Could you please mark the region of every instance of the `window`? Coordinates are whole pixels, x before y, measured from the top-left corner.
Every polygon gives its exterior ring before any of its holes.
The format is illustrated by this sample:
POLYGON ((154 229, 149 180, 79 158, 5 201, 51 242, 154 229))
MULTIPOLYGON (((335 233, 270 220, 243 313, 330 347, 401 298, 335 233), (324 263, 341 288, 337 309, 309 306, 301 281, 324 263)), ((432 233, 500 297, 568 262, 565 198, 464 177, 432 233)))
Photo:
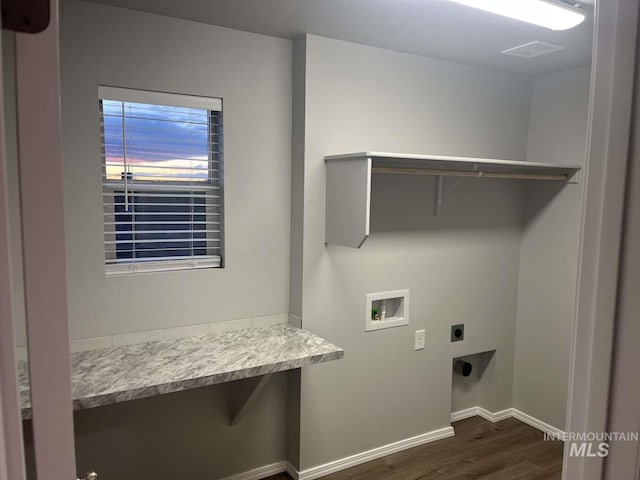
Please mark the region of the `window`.
POLYGON ((223 263, 224 238, 223 231, 223 158, 222 105, 221 99, 140 91, 109 87, 99 87, 100 102, 102 162, 105 266, 108 274, 115 273, 221 267, 223 263))

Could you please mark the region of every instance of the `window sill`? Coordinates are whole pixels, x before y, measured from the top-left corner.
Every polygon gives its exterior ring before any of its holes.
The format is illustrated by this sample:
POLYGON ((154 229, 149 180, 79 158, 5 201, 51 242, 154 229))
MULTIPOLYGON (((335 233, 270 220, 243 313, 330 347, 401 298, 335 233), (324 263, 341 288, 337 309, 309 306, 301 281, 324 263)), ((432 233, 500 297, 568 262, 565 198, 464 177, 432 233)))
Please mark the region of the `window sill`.
POLYGON ((107 276, 116 275, 124 275, 141 273, 160 272, 168 271, 191 270, 209 268, 221 268, 221 256, 206 256, 208 257, 170 260, 155 260, 133 262, 123 261, 121 263, 105 264, 105 272, 107 276))

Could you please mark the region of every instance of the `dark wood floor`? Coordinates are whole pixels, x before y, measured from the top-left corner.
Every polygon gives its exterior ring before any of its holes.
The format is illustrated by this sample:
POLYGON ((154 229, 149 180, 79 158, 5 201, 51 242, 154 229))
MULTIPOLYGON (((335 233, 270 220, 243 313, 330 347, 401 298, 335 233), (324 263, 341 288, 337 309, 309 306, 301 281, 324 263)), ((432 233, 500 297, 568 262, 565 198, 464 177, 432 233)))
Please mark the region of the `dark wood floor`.
MULTIPOLYGON (((561 479, 563 444, 559 442, 545 442, 541 432, 515 419, 509 419, 493 424, 479 417, 474 417, 451 424, 455 429, 456 435, 452 437, 381 458, 322 478, 323 480, 530 480, 561 479)), ((291 480, 287 474, 279 474, 267 480, 291 480)))

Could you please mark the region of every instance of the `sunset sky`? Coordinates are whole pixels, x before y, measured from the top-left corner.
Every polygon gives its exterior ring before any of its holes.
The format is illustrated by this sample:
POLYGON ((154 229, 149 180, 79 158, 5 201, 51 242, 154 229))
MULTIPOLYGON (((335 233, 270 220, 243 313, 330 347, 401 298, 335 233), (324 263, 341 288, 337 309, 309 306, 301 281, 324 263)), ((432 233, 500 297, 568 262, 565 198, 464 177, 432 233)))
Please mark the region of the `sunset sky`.
MULTIPOLYGON (((134 180, 153 181, 184 180, 185 176, 193 181, 208 179, 208 111, 203 109, 184 108, 124 102, 126 149, 126 158, 134 180)), ((102 100, 104 122, 107 180, 120 180, 124 171, 123 152, 123 102, 110 100, 102 100)))

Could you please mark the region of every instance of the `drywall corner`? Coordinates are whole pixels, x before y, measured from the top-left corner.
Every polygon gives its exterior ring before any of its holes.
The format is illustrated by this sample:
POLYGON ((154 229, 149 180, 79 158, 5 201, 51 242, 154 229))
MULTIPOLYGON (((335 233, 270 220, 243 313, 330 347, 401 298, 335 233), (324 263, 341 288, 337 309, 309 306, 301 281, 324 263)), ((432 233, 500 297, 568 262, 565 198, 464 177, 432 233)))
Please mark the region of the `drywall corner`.
POLYGON ((292 79, 292 114, 291 163, 291 218, 290 241, 290 260, 289 313, 302 318, 303 261, 304 215, 304 167, 306 131, 305 119, 306 107, 306 36, 301 36, 293 40, 292 79))

